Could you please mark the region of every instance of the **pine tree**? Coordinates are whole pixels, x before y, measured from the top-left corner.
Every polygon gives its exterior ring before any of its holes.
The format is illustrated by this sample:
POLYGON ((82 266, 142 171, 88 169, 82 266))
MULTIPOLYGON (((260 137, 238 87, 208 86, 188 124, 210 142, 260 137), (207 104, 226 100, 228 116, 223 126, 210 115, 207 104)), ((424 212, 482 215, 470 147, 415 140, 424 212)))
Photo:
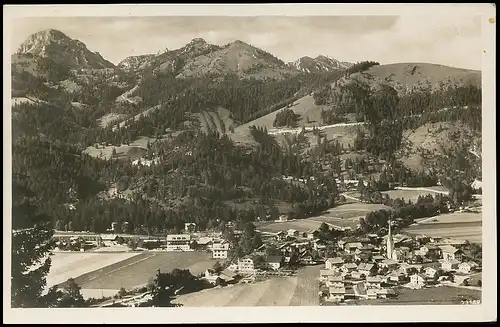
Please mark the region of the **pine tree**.
POLYGON ((46 277, 50 269, 51 261, 49 254, 53 247, 51 240, 53 233, 52 221, 47 215, 40 213, 37 207, 32 201, 33 193, 16 181, 14 181, 12 191, 12 217, 11 276, 11 303, 12 307, 21 308, 26 308, 47 307, 46 298, 42 295, 46 285, 46 277))

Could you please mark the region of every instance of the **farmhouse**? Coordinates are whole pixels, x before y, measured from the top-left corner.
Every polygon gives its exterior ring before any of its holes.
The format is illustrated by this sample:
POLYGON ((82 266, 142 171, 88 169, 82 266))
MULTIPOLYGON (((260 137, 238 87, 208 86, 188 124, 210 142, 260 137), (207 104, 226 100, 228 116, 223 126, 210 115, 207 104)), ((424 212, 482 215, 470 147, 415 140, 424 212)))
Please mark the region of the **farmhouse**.
POLYGON ((344 287, 344 280, 342 276, 338 275, 339 276, 328 276, 327 279, 326 285, 329 287, 341 288, 344 287))
POLYGON ((430 243, 429 243, 425 245, 421 247, 420 247, 419 251, 421 255, 421 256, 429 258, 436 259, 440 257, 440 248, 434 244, 430 243))
POLYGON ((340 257, 336 257, 332 258, 328 258, 325 262, 325 268, 328 269, 333 269, 341 267, 344 263, 344 260, 340 257))
POLYGON ((283 261, 283 257, 281 256, 269 256, 266 258, 267 266, 270 268, 274 270, 279 270, 277 269, 281 268, 283 261))
POLYGON ((462 255, 463 255, 462 251, 450 245, 443 245, 445 246, 441 246, 442 258, 443 259, 447 261, 454 260, 461 261, 462 259, 462 255))
POLYGON ((221 242, 223 243, 219 243, 213 244, 212 249, 212 258, 217 259, 227 259, 228 257, 228 253, 230 245, 230 244, 226 242, 221 242))
POLYGON ((297 230, 293 229, 290 229, 287 231, 287 235, 290 237, 295 237, 299 236, 299 232, 297 230))
POLYGON ((445 271, 449 271, 456 270, 459 268, 460 261, 453 259, 450 260, 446 260, 442 261, 441 265, 441 269, 445 271))
POLYGON ((366 279, 366 283, 368 288, 377 288, 377 289, 381 288, 382 278, 379 276, 368 276, 366 279))
POLYGON ((357 249, 359 249, 363 248, 363 246, 361 242, 353 242, 351 243, 346 243, 344 246, 345 251, 350 253, 354 253, 357 249))
POLYGON ((196 223, 185 223, 185 232, 188 233, 192 233, 196 231, 196 223))
POLYGON ((376 270, 376 268, 374 264, 368 263, 360 263, 358 267, 358 272, 366 277, 366 276, 370 276, 374 274, 376 270))
POLYGON ((278 221, 283 222, 289 221, 288 220, 288 216, 286 215, 280 215, 278 219, 278 221))
POLYGON ((416 288, 421 288, 426 286, 426 284, 427 276, 422 274, 415 274, 411 276, 410 277, 410 284, 416 288))
POLYGON ((341 302, 345 299, 346 289, 344 288, 340 288, 332 287, 330 288, 329 289, 329 300, 337 302, 341 302))
POLYGON ((210 284, 215 285, 216 285, 219 280, 220 282, 220 278, 219 276, 215 271, 211 269, 207 269, 205 272, 203 279, 207 280, 210 284))
POLYGON ((170 234, 172 235, 167 235, 167 251, 190 251, 191 249, 191 236, 186 234, 170 234))
POLYGON ((424 273, 427 277, 431 278, 435 278, 435 277, 437 274, 437 270, 435 268, 431 267, 427 267, 424 269, 424 273))
POLYGON ((287 234, 285 232, 281 231, 280 231, 275 234, 275 239, 278 241, 282 241, 286 239, 287 234))
POLYGON ((479 265, 474 262, 470 261, 468 262, 464 262, 459 264, 458 268, 460 272, 467 274, 468 274, 474 271, 478 266, 479 265))

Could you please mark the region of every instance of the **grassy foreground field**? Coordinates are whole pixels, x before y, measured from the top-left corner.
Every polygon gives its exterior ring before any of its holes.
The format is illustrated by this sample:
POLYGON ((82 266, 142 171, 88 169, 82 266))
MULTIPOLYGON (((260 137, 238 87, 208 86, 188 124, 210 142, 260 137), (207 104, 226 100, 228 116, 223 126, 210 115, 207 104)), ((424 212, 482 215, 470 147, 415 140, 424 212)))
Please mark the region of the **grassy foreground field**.
POLYGON ((462 304, 462 300, 481 300, 481 291, 447 286, 440 286, 442 287, 426 288, 416 290, 408 289, 402 287, 398 289, 398 297, 395 299, 360 300, 356 301, 358 305, 420 305, 424 304, 437 305, 441 305, 462 304))
POLYGON ((198 274, 208 268, 212 267, 215 261, 210 259, 208 253, 196 252, 168 252, 162 253, 144 252, 135 256, 79 276, 74 280, 79 284, 82 289, 102 289, 118 290, 122 287, 129 289, 145 284, 155 275, 158 268, 163 272, 170 272, 173 268, 185 269, 189 269, 192 274, 198 274))
POLYGON ((464 213, 455 212, 457 213, 445 214, 423 220, 419 223, 409 227, 406 231, 409 234, 417 235, 422 234, 433 237, 434 236, 444 237, 465 240, 476 243, 482 243, 482 213, 464 213), (433 220, 437 218, 437 222, 433 220))
POLYGON ((187 307, 230 307, 253 306, 315 306, 319 305, 318 292, 318 281, 320 266, 311 266, 300 269, 295 277, 277 277, 269 279, 265 281, 248 284, 239 284, 227 287, 210 289, 199 292, 182 295, 176 298, 173 302, 181 304, 187 307))

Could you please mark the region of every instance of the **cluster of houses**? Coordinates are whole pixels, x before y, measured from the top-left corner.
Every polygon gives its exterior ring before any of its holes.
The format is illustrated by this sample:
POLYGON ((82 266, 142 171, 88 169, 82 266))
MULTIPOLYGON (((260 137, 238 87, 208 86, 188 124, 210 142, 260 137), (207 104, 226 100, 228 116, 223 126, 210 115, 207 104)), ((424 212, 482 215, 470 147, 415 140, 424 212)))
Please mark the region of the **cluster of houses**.
POLYGON ((397 297, 396 286, 402 286, 413 289, 418 289, 452 283, 454 285, 466 284, 473 274, 481 270, 480 264, 474 261, 466 260, 462 250, 463 242, 422 236, 414 238, 400 234, 393 236, 389 227, 389 234, 381 238, 374 234, 369 234, 358 242, 346 242, 341 240, 337 242, 337 250, 338 256, 325 259, 325 267, 320 272, 320 296, 324 301, 341 302, 357 299, 375 299, 397 297))

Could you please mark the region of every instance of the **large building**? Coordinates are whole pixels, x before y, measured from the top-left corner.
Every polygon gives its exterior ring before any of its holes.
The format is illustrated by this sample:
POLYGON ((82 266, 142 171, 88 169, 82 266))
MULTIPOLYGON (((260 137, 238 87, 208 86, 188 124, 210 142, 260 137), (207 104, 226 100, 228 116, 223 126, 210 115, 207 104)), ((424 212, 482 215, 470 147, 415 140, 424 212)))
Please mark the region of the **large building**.
POLYGON ((191 249, 191 236, 186 234, 173 234, 171 235, 167 235, 167 248, 166 246, 167 251, 190 251, 191 249))
POLYGON ((229 244, 230 243, 224 242, 222 243, 217 243, 213 244, 212 249, 212 258, 217 259, 224 259, 228 258, 229 244))

